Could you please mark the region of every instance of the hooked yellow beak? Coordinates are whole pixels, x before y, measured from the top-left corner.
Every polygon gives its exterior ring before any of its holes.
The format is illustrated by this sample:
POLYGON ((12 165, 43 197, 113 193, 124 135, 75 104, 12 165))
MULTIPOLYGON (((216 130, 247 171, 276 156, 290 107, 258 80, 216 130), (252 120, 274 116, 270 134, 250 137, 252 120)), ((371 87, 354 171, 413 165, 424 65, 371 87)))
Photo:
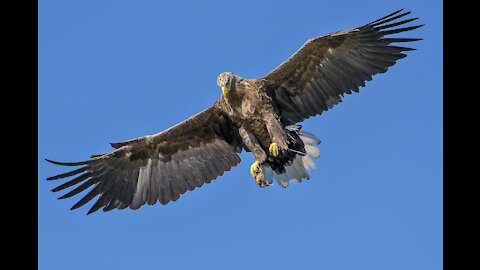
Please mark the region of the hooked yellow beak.
POLYGON ((223 96, 227 96, 230 91, 230 89, 228 87, 224 86, 221 88, 223 96))

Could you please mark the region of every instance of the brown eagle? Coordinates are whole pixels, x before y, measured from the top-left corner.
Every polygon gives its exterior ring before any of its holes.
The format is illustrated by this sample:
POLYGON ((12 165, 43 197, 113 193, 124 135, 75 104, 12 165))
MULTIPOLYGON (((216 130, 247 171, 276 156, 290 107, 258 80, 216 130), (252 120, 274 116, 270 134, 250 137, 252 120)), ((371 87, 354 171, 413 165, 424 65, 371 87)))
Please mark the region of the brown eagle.
POLYGON ((78 162, 59 162, 46 159, 53 164, 68 166, 82 166, 74 170, 47 179, 53 180, 76 177, 51 190, 55 192, 76 186, 60 199, 71 197, 93 186, 91 190, 70 209, 75 209, 99 196, 87 214, 94 212, 103 207, 104 211, 127 208, 137 209, 146 203, 152 205, 158 201, 162 204, 177 200, 181 194, 210 182, 240 162, 239 153, 243 150, 253 153, 256 160, 251 166, 250 173, 260 187, 271 186, 274 178, 284 188, 291 182, 299 182, 310 177, 307 170, 315 167, 313 159, 319 157, 317 145, 321 142, 316 136, 302 130, 298 123, 312 116, 318 115, 342 101, 344 95, 356 92, 377 73, 383 73, 398 60, 407 56, 402 52, 414 50, 392 44, 417 41, 422 39, 388 36, 415 29, 424 25, 402 26, 419 18, 397 20, 411 13, 400 10, 360 27, 316 37, 307 41, 297 52, 267 75, 257 79, 246 79, 230 72, 221 73, 216 80, 223 94, 214 104, 203 111, 157 134, 149 135, 127 141, 110 144, 116 149, 106 154, 92 156, 89 160, 78 162))

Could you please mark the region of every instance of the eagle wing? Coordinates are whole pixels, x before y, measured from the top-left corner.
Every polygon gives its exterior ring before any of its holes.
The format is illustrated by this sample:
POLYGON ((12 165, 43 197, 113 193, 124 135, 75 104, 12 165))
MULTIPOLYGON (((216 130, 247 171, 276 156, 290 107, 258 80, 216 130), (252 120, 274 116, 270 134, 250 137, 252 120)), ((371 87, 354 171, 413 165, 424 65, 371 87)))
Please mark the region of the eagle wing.
POLYGON ((60 197, 60 200, 75 195, 93 186, 91 190, 73 206, 72 210, 78 208, 96 197, 100 195, 87 214, 92 213, 103 207, 104 212, 117 208, 122 209, 128 207, 136 210, 146 203, 150 205, 154 204, 158 201, 163 204, 177 200, 181 194, 210 182, 239 163, 240 159, 238 155, 242 149, 238 131, 214 104, 207 109, 172 127, 154 135, 149 135, 128 141, 110 144, 117 150, 104 154, 92 156, 90 160, 79 162, 61 162, 46 160, 54 164, 68 166, 83 166, 75 170, 48 178, 48 180, 63 179, 72 176, 76 177, 51 190, 57 192, 76 185, 71 191, 60 197))
POLYGON ((420 40, 415 38, 386 38, 385 36, 412 30, 424 25, 419 25, 396 28, 419 18, 397 20, 411 13, 400 10, 389 15, 360 27, 349 30, 324 35, 308 40, 297 52, 267 75, 262 78, 267 86, 267 90, 273 98, 281 112, 281 120, 284 124, 289 125, 302 121, 308 118, 322 113, 342 101, 343 95, 359 91, 359 87, 365 86, 365 81, 370 81, 373 75, 386 72, 389 67, 395 64, 397 60, 407 56, 401 52, 415 49, 391 45, 392 43, 409 42, 420 40))

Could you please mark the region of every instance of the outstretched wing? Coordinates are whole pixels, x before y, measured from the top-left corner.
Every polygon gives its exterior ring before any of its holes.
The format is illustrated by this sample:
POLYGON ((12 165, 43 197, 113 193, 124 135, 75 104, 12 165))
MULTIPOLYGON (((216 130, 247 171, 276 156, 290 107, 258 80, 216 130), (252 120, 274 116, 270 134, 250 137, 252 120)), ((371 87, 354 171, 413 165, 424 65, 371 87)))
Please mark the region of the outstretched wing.
POLYGON ((158 134, 146 136, 124 142, 110 144, 117 149, 107 154, 93 156, 90 160, 79 162, 61 162, 46 160, 54 164, 68 166, 83 166, 75 170, 48 178, 48 180, 63 179, 72 176, 77 176, 52 190, 56 192, 76 185, 71 191, 60 197, 60 199, 67 198, 77 194, 92 186, 91 190, 73 206, 72 210, 81 206, 100 195, 100 196, 87 214, 94 212, 103 207, 104 212, 117 208, 122 209, 127 207, 137 209, 147 202, 150 206, 158 201, 163 204, 177 200, 181 194, 210 182, 240 162, 238 154, 242 149, 238 131, 214 104, 214 105, 192 117, 158 134))
POLYGON ((343 95, 359 91, 359 87, 365 86, 365 81, 370 81, 373 75, 386 72, 389 67, 395 64, 397 60, 407 56, 401 52, 415 49, 391 45, 395 43, 416 41, 422 39, 410 38, 385 38, 389 35, 412 30, 424 25, 419 25, 396 28, 419 18, 415 18, 398 21, 398 19, 411 13, 400 10, 387 16, 360 27, 345 31, 341 31, 321 36, 308 40, 299 50, 283 63, 271 72, 262 78, 266 82, 268 91, 273 97, 281 112, 281 119, 284 124, 289 125, 302 121, 312 116, 318 115, 342 101, 343 95))

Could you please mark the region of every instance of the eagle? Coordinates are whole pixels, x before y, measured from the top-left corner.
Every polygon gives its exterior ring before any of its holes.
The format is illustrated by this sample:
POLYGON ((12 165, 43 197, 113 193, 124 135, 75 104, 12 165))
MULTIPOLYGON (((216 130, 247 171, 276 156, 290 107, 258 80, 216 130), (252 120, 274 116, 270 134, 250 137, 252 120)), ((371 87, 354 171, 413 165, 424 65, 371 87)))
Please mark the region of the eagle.
POLYGON ((78 162, 62 162, 45 159, 57 165, 78 167, 70 171, 46 179, 51 181, 74 177, 51 190, 56 192, 75 187, 58 199, 69 198, 93 186, 70 210, 76 209, 97 198, 88 212, 90 214, 102 208, 106 211, 125 208, 138 209, 145 204, 152 205, 159 202, 163 205, 178 200, 181 195, 212 181, 241 162, 239 154, 244 150, 253 154, 255 161, 250 168, 250 173, 259 187, 271 187, 275 180, 282 188, 309 178, 308 171, 316 167, 314 160, 321 154, 318 148, 320 141, 315 135, 303 130, 299 123, 310 117, 319 115, 341 102, 345 94, 356 92, 376 74, 385 72, 400 59, 406 57, 405 52, 415 49, 397 45, 422 40, 417 38, 394 37, 390 35, 414 30, 424 25, 407 24, 419 18, 403 18, 411 13, 401 9, 377 20, 353 29, 335 32, 310 39, 289 58, 265 76, 253 79, 247 79, 230 72, 221 73, 216 80, 221 92, 220 98, 203 111, 159 133, 110 144, 115 149, 102 155, 92 155, 90 159, 78 162))

